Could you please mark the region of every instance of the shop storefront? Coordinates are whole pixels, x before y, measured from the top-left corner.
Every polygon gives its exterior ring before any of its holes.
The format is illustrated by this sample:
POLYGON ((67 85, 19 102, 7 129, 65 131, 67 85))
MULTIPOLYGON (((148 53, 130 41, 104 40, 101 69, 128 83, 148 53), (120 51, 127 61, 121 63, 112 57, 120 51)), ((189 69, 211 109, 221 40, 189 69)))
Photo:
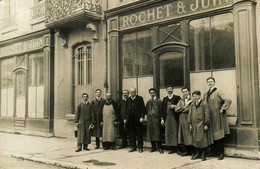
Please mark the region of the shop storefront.
POLYGON ((48 136, 52 135, 53 127, 53 95, 52 97, 53 90, 51 86, 53 83, 53 59, 53 49, 51 45, 53 45, 53 37, 51 32, 46 30, 37 33, 31 34, 1 42, 0 53, 1 76, 0 87, 1 99, 0 130, 13 132, 33 134, 48 136))
POLYGON ((109 78, 109 88, 118 98, 121 94, 120 91, 132 87, 136 87, 139 95, 144 97, 145 103, 149 98, 148 88, 154 87, 159 91, 158 95, 161 99, 166 95, 165 86, 173 83, 175 90, 175 94, 181 95, 180 89, 185 86, 190 87, 192 91, 199 90, 203 93, 207 92, 206 78, 212 76, 216 79, 216 84, 218 88, 223 90, 232 100, 232 105, 227 113, 232 132, 228 144, 234 147, 259 149, 259 144, 258 140, 259 134, 257 127, 259 124, 259 115, 257 103, 259 91, 258 84, 257 52, 256 47, 256 21, 255 19, 256 3, 252 1, 214 0, 177 0, 173 1, 149 2, 146 3, 138 2, 131 6, 126 5, 106 11, 106 15, 108 22, 109 71, 112 72, 109 78), (248 137, 253 138, 250 142, 243 138, 248 137), (111 66, 115 64, 119 66, 111 66))

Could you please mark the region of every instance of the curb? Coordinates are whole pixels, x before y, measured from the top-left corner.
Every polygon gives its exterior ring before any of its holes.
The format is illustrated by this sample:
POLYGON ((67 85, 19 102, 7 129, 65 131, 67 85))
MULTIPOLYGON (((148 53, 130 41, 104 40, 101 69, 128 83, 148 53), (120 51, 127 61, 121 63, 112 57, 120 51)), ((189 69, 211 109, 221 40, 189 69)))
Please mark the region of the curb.
POLYGON ((2 155, 11 156, 9 157, 20 159, 43 164, 55 166, 63 168, 72 169, 100 169, 100 167, 94 166, 87 166, 83 164, 81 164, 69 162, 62 161, 50 159, 40 157, 36 157, 32 155, 24 154, 15 154, 8 152, 1 152, 2 155))

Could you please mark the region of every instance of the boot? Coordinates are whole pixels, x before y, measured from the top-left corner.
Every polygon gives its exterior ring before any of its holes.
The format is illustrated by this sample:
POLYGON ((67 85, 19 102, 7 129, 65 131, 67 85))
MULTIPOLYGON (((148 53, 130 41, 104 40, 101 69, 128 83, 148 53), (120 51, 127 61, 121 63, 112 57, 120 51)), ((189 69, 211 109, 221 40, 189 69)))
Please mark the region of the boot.
POLYGON ((206 161, 206 158, 205 151, 206 150, 202 149, 201 157, 201 161, 206 161))
POLYGON ((192 156, 191 160, 194 160, 199 158, 199 150, 200 149, 196 148, 195 149, 196 152, 194 156, 192 156))

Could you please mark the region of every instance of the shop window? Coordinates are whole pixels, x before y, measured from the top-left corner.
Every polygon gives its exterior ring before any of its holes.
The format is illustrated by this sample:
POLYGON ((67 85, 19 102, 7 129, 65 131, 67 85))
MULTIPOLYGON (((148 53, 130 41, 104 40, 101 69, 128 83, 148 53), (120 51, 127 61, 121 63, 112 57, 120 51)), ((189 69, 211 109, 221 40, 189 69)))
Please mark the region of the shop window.
POLYGON ((44 53, 36 53, 34 54, 30 54, 29 57, 28 75, 29 80, 28 83, 29 83, 28 88, 28 116, 31 118, 43 118, 44 114, 44 85, 45 71, 44 66, 45 68, 44 53))
POLYGON ((83 45, 79 47, 75 48, 74 55, 75 63, 75 85, 83 86, 84 85, 91 84, 92 82, 92 53, 91 44, 86 44, 88 45, 83 45))
POLYGON ((14 75, 13 71, 15 68, 15 59, 13 58, 8 58, 10 59, 5 59, 1 61, 1 104, 1 116, 8 117, 12 117, 14 112, 14 75))
POLYGON ((153 59, 151 50, 152 34, 151 30, 144 30, 146 31, 142 31, 128 34, 124 34, 122 38, 122 51, 121 56, 122 54, 122 60, 123 64, 121 68, 122 68, 122 76, 125 77, 141 76, 146 75, 152 75, 153 73, 153 59))
POLYGON ((177 52, 165 52, 167 53, 163 53, 159 56, 160 66, 160 88, 166 87, 168 85, 181 86, 183 86, 184 78, 183 59, 183 53, 177 52))
POLYGON ((190 71, 211 70, 216 69, 235 68, 235 60, 234 37, 234 33, 233 14, 229 13, 228 14, 224 14, 206 18, 191 21, 189 25, 190 35, 190 71))

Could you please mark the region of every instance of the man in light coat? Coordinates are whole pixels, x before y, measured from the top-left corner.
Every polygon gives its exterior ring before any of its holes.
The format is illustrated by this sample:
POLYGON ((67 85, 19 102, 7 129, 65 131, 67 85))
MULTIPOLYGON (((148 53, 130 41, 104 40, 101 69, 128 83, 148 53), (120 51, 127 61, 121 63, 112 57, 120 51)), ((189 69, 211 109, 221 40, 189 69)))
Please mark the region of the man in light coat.
POLYGON ((220 160, 224 159, 224 146, 225 138, 227 134, 230 134, 229 124, 228 123, 226 110, 229 108, 232 102, 224 93, 224 92, 220 90, 215 87, 215 80, 213 77, 209 77, 208 79, 207 77, 207 83, 209 87, 209 91, 205 94, 204 99, 207 103, 209 110, 209 111, 211 118, 211 127, 213 134, 214 144, 212 148, 215 153, 217 153, 218 159, 220 160))

